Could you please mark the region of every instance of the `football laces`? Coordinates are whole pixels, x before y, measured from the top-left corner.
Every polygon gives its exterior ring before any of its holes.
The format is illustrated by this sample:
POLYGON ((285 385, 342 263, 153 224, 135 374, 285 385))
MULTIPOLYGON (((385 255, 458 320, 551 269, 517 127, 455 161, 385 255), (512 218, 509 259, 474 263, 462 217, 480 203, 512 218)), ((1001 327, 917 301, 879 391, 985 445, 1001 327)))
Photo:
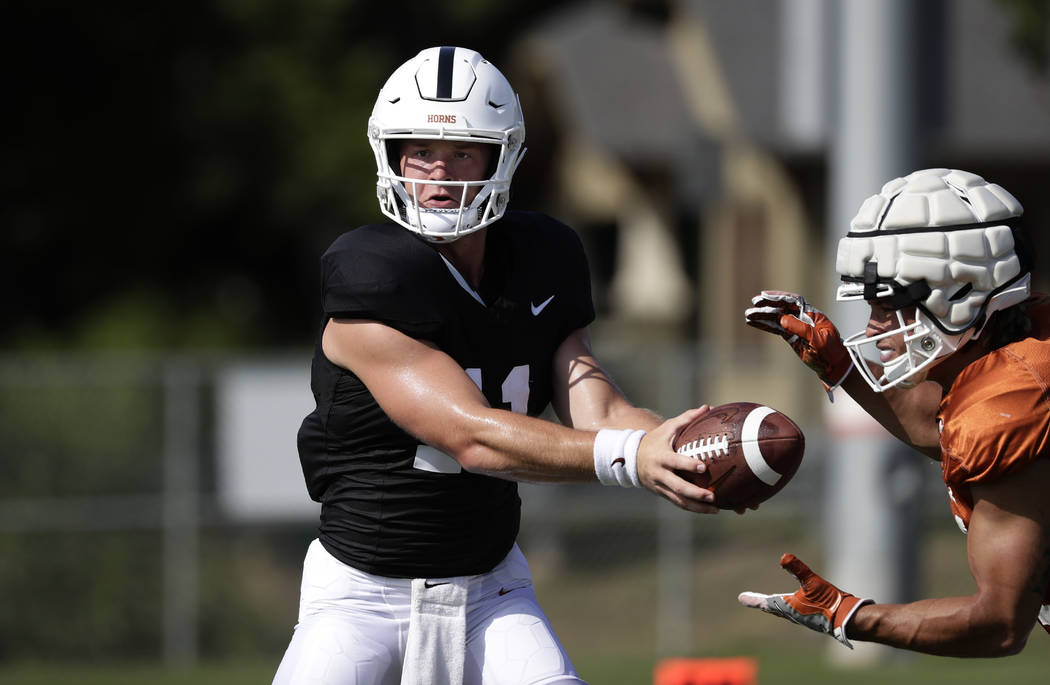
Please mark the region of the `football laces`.
POLYGON ((705 461, 710 457, 728 455, 729 447, 729 440, 728 435, 723 434, 718 436, 709 436, 705 438, 692 441, 683 445, 678 448, 677 453, 700 459, 705 461))

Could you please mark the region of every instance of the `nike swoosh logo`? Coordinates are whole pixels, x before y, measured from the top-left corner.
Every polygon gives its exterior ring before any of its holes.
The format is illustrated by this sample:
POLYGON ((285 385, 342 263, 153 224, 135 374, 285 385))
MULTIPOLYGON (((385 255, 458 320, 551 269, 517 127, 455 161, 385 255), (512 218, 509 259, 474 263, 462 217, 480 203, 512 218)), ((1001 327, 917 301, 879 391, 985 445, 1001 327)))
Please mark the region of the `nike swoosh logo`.
POLYGON ((533 316, 538 316, 554 298, 556 295, 552 295, 540 304, 538 306, 530 303, 531 311, 533 316))
POLYGON ((435 582, 433 583, 429 581, 425 581, 424 584, 427 589, 443 585, 449 584, 449 582, 435 582))
POLYGON ((513 591, 513 587, 512 589, 506 589, 502 587, 501 587, 498 593, 499 596, 503 596, 509 593, 509 592, 513 591))

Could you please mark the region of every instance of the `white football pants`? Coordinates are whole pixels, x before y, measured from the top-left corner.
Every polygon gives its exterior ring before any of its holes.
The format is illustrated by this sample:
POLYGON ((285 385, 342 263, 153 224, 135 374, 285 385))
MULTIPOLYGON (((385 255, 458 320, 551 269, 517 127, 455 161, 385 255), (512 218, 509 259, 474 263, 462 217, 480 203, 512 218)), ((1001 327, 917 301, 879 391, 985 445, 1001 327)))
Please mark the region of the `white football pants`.
MULTIPOLYGON (((333 558, 316 539, 310 545, 304 563, 298 624, 273 681, 274 685, 396 685, 400 684, 411 613, 411 580, 387 578, 364 573, 333 558)), ((463 668, 465 685, 579 685, 584 682, 579 678, 537 600, 527 562, 516 544, 506 558, 489 573, 469 577, 467 582, 466 629, 466 651, 463 668)))

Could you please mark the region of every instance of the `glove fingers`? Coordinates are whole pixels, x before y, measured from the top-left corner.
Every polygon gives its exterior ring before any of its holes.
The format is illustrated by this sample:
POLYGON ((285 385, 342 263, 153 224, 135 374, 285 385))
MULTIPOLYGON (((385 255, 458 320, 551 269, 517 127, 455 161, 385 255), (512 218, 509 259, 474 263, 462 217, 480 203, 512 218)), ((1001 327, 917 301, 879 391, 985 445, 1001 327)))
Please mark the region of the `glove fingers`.
POLYGON ((759 299, 764 299, 773 302, 788 302, 797 307, 801 307, 805 302, 804 298, 798 294, 785 291, 773 290, 763 290, 760 294, 752 298, 752 302, 757 304, 759 299))
POLYGON ((766 606, 767 601, 770 595, 749 591, 747 592, 743 592, 738 595, 738 602, 745 606, 753 608, 762 609, 766 606))
POLYGON ((803 562, 792 554, 788 553, 783 555, 780 561, 780 566, 790 573, 802 584, 813 574, 812 570, 803 562))
POLYGON ((763 319, 775 321, 785 313, 781 307, 773 306, 755 306, 745 310, 745 318, 749 320, 754 319, 763 319))
POLYGON ((744 606, 751 608, 758 609, 764 612, 784 616, 784 612, 778 609, 778 605, 780 605, 790 597, 790 595, 782 594, 766 594, 748 591, 738 594, 738 602, 744 606), (782 602, 775 602, 779 599, 782 602))
POLYGON ((784 334, 784 330, 780 324, 780 320, 782 312, 777 308, 773 307, 755 307, 745 310, 745 320, 747 324, 760 329, 780 334, 784 334))
MULTIPOLYGON (((792 334, 805 339, 810 339, 812 336, 813 327, 811 323, 807 323, 796 316, 786 314, 780 317, 779 324, 784 330, 792 334)), ((803 313, 802 316, 807 316, 803 313)))
POLYGON ((775 307, 782 311, 801 311, 804 302, 800 304, 795 297, 786 297, 774 295, 755 295, 751 300, 751 304, 757 307, 775 307))

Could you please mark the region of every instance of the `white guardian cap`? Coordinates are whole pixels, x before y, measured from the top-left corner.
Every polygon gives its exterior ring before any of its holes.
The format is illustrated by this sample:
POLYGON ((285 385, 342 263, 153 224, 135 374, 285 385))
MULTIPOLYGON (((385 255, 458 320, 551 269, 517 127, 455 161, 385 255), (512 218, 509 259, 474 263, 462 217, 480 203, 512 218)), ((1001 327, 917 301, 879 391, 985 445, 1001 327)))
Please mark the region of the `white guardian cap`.
POLYGON ((1019 202, 1003 188, 972 173, 949 169, 924 169, 886 183, 879 194, 867 198, 852 221, 849 233, 839 242, 836 265, 842 281, 837 293, 838 301, 876 300, 896 311, 898 328, 869 338, 863 330, 843 341, 858 368, 876 393, 898 385, 909 387, 921 381, 930 366, 980 335, 991 314, 1024 301, 1030 293, 1030 271, 1017 252, 1015 234, 1023 209, 1019 202), (878 376, 864 360, 878 358, 875 344, 881 339, 904 333, 906 353, 886 363, 878 376), (904 310, 914 306, 914 321, 907 324, 904 310))
POLYGON ((476 51, 458 47, 433 47, 424 50, 395 70, 380 91, 368 124, 368 137, 377 163, 377 193, 381 211, 393 221, 433 242, 449 242, 487 226, 502 217, 507 207, 512 177, 524 153, 525 126, 518 96, 502 73, 476 51), (426 139, 490 144, 496 146, 488 177, 480 181, 427 181, 431 184, 453 186, 460 189, 462 197, 459 208, 437 209, 423 207, 417 202, 419 181, 414 182, 402 176, 399 167, 399 140, 426 139), (468 188, 480 188, 468 205, 468 188))

